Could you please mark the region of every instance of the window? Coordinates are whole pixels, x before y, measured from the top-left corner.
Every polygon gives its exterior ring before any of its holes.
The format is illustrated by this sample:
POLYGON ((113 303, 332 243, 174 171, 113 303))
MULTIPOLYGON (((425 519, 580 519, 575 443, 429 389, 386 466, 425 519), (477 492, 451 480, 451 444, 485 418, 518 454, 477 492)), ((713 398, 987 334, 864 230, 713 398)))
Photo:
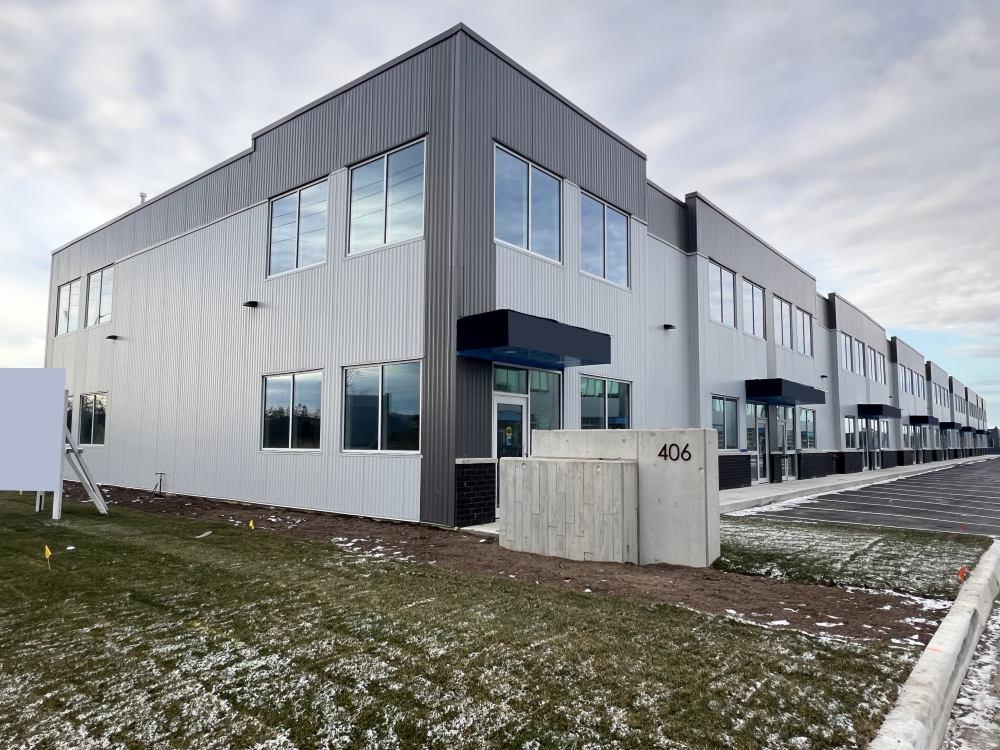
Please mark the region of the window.
POLYGON ((744 279, 743 282, 744 332, 765 340, 765 317, 764 313, 765 301, 764 290, 744 279))
POLYGON ((796 308, 795 312, 795 316, 797 339, 797 351, 808 356, 813 356, 812 331, 813 319, 812 315, 796 308))
POLYGON ((870 380, 877 380, 877 376, 875 360, 875 350, 871 347, 867 347, 867 374, 870 380))
POLYGON ((561 260, 560 253, 560 181, 546 172, 503 149, 495 146, 495 225, 494 236, 498 240, 557 261, 561 260))
POLYGON ((270 450, 320 450, 322 386, 322 371, 307 372, 264 377, 262 448, 270 450))
POLYGON ((344 444, 344 451, 394 451, 417 452, 420 448, 420 362, 401 363, 351 368, 345 369, 344 444))
POLYGON ((887 384, 887 376, 886 359, 885 355, 881 353, 876 353, 877 377, 878 383, 887 384))
POLYGON ((268 274, 272 276, 323 262, 326 257, 328 198, 328 184, 325 180, 271 201, 271 230, 268 274))
POLYGON ((79 431, 79 445, 105 445, 107 393, 103 393, 81 394, 81 409, 79 431))
POLYGON ((911 447, 911 442, 912 426, 908 425, 903 425, 902 430, 903 448, 907 449, 911 447))
POLYGON ((66 426, 72 435, 73 422, 74 397, 70 395, 67 397, 66 418, 66 426))
POLYGON ((349 242, 348 253, 356 253, 422 236, 424 229, 424 142, 420 141, 376 158, 351 169, 351 197, 349 242))
POLYGON ((865 359, 865 344, 859 340, 855 339, 854 342, 854 350, 853 365, 855 374, 864 375, 865 373, 864 365, 865 359))
POLYGON ((86 327, 111 322, 114 267, 111 266, 88 275, 88 296, 86 316, 86 327))
POLYGON ((581 429, 628 429, 630 425, 630 384, 619 381, 601 379, 583 376, 581 380, 581 429))
POLYGON ((845 416, 844 423, 845 447, 846 448, 852 449, 857 447, 856 426, 856 419, 852 416, 845 416))
POLYGON ((537 370, 528 370, 495 364, 493 388, 494 393, 504 393, 525 394, 529 392, 530 429, 553 430, 561 429, 561 375, 557 373, 537 370))
POLYGON ((897 364, 899 387, 902 392, 909 392, 907 386, 907 375, 908 369, 901 364, 897 364))
POLYGON ((793 345, 792 342, 792 308, 791 304, 777 297, 773 297, 774 327, 774 333, 776 345, 791 349, 793 345))
POLYGON ((581 194, 581 268, 585 273, 606 279, 618 285, 628 287, 629 281, 628 220, 627 216, 608 205, 585 194, 581 194))
POLYGON ((79 279, 58 288, 56 335, 77 331, 79 323, 79 310, 81 282, 79 279))
POLYGON ((728 326, 735 327, 735 277, 733 273, 712 262, 709 262, 709 295, 710 319, 728 326))
POLYGON ((738 399, 719 396, 712 396, 712 423, 718 434, 718 450, 735 450, 739 449, 738 438, 738 399))
POLYGON ((852 337, 842 332, 839 333, 841 348, 841 363, 844 370, 849 372, 852 371, 852 352, 853 348, 852 337))
POLYGON ((816 449, 815 421, 815 410, 809 409, 800 409, 800 424, 801 446, 804 449, 816 449))
POLYGON ((881 439, 880 448, 887 450, 889 447, 889 422, 884 420, 880 422, 881 439))

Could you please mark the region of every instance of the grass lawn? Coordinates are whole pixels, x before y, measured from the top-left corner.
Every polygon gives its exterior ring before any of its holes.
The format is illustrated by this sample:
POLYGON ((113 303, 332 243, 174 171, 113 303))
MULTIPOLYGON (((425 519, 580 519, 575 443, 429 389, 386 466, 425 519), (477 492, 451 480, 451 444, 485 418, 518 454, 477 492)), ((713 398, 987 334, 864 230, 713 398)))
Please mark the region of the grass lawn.
POLYGON ((361 555, 326 544, 114 507, 110 517, 100 517, 92 506, 68 503, 61 523, 33 513, 33 497, 0 492, 0 736, 9 748, 113 748, 516 747, 821 748, 864 747, 874 735, 915 658, 914 652, 874 642, 850 642, 758 626, 669 605, 585 594, 361 555), (51 573, 41 553, 46 543, 53 552, 51 573))
POLYGON ((981 555, 992 545, 992 538, 968 534, 951 534, 832 523, 773 520, 763 515, 748 516, 723 516, 721 520, 722 555, 713 567, 720 570, 776 577, 806 583, 898 591, 924 597, 954 599, 961 585, 957 572, 965 565, 971 573, 981 555))

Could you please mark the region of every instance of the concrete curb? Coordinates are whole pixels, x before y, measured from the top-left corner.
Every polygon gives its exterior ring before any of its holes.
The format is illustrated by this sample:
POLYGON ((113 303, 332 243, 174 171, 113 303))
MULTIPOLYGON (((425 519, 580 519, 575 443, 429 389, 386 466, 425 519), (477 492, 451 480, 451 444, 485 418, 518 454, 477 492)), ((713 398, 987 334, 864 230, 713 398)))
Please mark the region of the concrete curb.
POLYGON ((928 644, 901 690, 894 707, 885 720, 878 734, 869 746, 869 750, 938 750, 945 735, 951 711, 1000 588, 1000 542, 995 542, 981 558, 973 573, 963 585, 950 611, 928 644))
POLYGON ((803 489, 792 486, 786 491, 779 491, 763 497, 732 500, 728 501, 720 494, 720 513, 724 514, 756 507, 762 507, 790 500, 817 496, 876 484, 880 484, 947 469, 994 458, 993 456, 978 456, 926 464, 922 464, 910 470, 900 471, 887 475, 877 472, 864 472, 855 480, 842 481, 803 489))

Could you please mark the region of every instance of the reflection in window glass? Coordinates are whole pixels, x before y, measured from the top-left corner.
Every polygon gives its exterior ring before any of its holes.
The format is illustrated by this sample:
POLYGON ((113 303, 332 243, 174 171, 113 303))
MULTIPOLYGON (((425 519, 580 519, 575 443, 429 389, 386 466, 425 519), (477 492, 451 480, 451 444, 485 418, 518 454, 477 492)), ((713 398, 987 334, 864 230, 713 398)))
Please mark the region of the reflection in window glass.
POLYGON ((527 248, 528 228, 528 164, 500 148, 495 148, 495 235, 497 239, 507 242, 518 247, 527 248))
POLYGON ((302 373, 294 376, 291 445, 292 449, 316 450, 320 447, 322 373, 318 372, 302 373))
POLYGON ((309 372, 265 377, 262 434, 262 447, 266 449, 277 449, 316 450, 320 449, 321 416, 322 372, 309 372))
POLYGON ((424 202, 424 143, 420 142, 388 155, 387 176, 388 188, 386 242, 393 243, 420 236, 423 232, 424 202))
POLYGON ((522 369, 500 366, 498 365, 494 367, 494 391, 498 392, 509 393, 523 394, 527 393, 527 386, 526 371, 522 369))
POLYGON ((792 308, 790 303, 784 301, 777 297, 773 297, 774 329, 775 343, 783 347, 791 349, 793 345, 792 332, 792 308))
POLYGON ((629 286, 628 239, 628 221, 625 215, 607 206, 606 214, 607 234, 606 265, 606 279, 622 286, 629 286))
POLYGON ((815 424, 815 410, 807 409, 800 409, 800 424, 801 446, 804 449, 815 449, 816 445, 815 424))
POLYGON ((271 240, 269 270, 270 275, 286 272, 295 268, 296 260, 298 213, 298 193, 294 193, 272 202, 271 229, 271 240))
POLYGON ((380 367, 347 368, 345 379, 345 404, 344 449, 349 450, 374 450, 378 449, 380 373, 380 367))
POLYGON ((79 323, 79 312, 81 285, 80 279, 59 287, 58 294, 57 324, 56 335, 77 331, 79 323))
POLYGON ((384 174, 385 164, 381 158, 351 170, 351 211, 349 253, 367 250, 384 244, 384 217, 385 211, 384 174))
POLYGON ((78 441, 80 445, 105 445, 106 410, 107 396, 103 392, 94 394, 85 394, 81 396, 81 409, 78 441))
POLYGON ((113 281, 113 267, 109 267, 93 273, 88 276, 88 298, 86 314, 86 326, 88 327, 111 321, 113 281))
POLYGON ((606 428, 605 415, 605 380, 581 376, 581 429, 602 429, 606 428))
POLYGON ((297 266, 302 267, 316 264, 325 260, 326 250, 328 195, 328 186, 326 181, 301 190, 300 198, 298 241, 298 255, 297 266))
POLYGON ((735 328, 735 275, 731 272, 712 262, 709 262, 709 293, 710 319, 735 328))
POLYGON ((628 429, 630 425, 630 384, 616 381, 607 381, 607 421, 609 429, 628 429))
MULTIPOLYGON (((717 431, 718 445, 719 450, 729 450, 738 449, 738 400, 734 398, 712 396, 712 418, 713 428, 717 431)), ((753 427, 748 420, 748 438, 753 442, 752 432, 753 427)), ((752 411, 749 416, 752 420, 752 411)))
POLYGON ((560 408, 561 376, 556 373, 531 370, 530 375, 530 429, 549 430, 556 430, 561 428, 560 408))
POLYGON ((325 180, 272 201, 271 206, 271 239, 268 274, 273 275, 323 262, 326 255, 328 204, 328 184, 325 180))
POLYGON ((603 204, 586 195, 581 195, 581 269, 587 273, 600 277, 604 277, 604 208, 603 204))
POLYGON ((557 179, 532 166, 531 174, 530 239, 528 249, 534 252, 554 260, 560 260, 560 184, 557 179))
POLYGON ((381 449, 386 450, 413 451, 419 450, 420 421, 420 365, 417 361, 399 364, 387 365, 383 368, 381 449))
POLYGON ((74 396, 67 396, 66 422, 66 426, 72 435, 73 422, 74 396))

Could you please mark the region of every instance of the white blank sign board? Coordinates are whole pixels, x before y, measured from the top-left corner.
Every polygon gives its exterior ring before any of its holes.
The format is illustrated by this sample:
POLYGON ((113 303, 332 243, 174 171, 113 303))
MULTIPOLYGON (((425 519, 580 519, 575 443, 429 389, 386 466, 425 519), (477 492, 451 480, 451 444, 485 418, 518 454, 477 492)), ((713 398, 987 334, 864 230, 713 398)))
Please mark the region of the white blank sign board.
POLYGON ((61 471, 64 446, 65 391, 66 369, 0 368, 0 393, 6 394, 0 426, 0 490, 54 491, 61 486, 61 471))

